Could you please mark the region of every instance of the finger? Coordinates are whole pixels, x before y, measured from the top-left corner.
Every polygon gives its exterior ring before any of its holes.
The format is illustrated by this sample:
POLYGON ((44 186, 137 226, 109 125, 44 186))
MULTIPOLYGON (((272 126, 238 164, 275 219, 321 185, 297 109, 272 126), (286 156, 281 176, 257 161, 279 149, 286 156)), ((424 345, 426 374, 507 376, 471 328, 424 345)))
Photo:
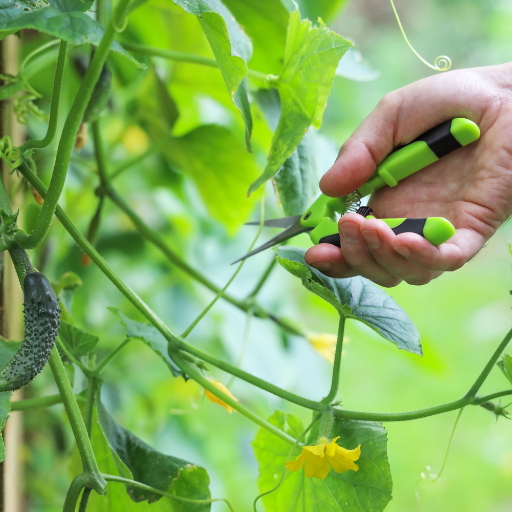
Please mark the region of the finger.
POLYGON ((315 268, 329 277, 345 278, 354 277, 356 273, 346 262, 340 249, 336 246, 328 244, 320 244, 309 249, 305 254, 305 260, 307 264, 315 268))
POLYGON ((361 226, 361 233, 367 244, 376 262, 380 265, 392 275, 412 285, 422 285, 426 284, 436 277, 442 273, 422 269, 412 264, 408 259, 397 253, 393 247, 393 241, 396 237, 391 228, 383 222, 375 219, 368 219, 361 226))
POLYGON ((444 121, 457 117, 465 117, 480 123, 493 91, 491 87, 486 87, 478 73, 465 70, 433 76, 419 81, 386 95, 342 147, 337 160, 320 181, 320 188, 324 194, 334 197, 341 197, 357 189, 369 179, 380 162, 397 146, 409 143, 428 130, 444 121), (475 96, 474 91, 476 87, 482 93, 475 96), (466 86, 460 87, 463 80, 466 86))
POLYGON ((473 230, 465 228, 463 229, 458 229, 453 237, 447 242, 437 247, 434 246, 421 236, 410 233, 404 233, 397 236, 392 243, 393 248, 401 255, 414 265, 425 270, 438 271, 452 271, 460 268, 475 255, 482 248, 486 241, 485 237, 473 230))
POLYGON ((366 221, 363 216, 356 214, 346 214, 339 220, 340 240, 341 250, 346 261, 351 268, 358 274, 369 279, 378 284, 385 287, 393 287, 400 283, 401 280, 391 274, 376 261, 360 231, 362 224, 366 221))

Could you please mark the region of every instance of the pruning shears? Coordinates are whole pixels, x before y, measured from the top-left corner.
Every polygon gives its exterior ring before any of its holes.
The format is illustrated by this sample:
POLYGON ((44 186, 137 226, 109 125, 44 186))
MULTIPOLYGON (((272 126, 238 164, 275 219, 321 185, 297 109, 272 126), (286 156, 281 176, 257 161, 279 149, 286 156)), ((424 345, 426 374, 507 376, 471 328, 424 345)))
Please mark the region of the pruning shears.
MULTIPOLYGON (((283 228, 282 232, 261 246, 253 250, 235 262, 240 261, 302 233, 309 233, 313 244, 327 243, 340 247, 340 238, 336 214, 343 215, 349 212, 354 212, 362 215, 366 218, 374 218, 371 207, 361 206, 360 202, 362 198, 385 186, 394 187, 401 180, 437 161, 452 152, 477 140, 480 136, 479 127, 473 122, 464 118, 456 118, 445 122, 431 129, 410 143, 397 149, 388 155, 378 167, 370 179, 355 191, 343 197, 333 198, 321 194, 302 215, 264 221, 264 226, 283 228)), ((428 218, 398 218, 380 219, 393 229, 394 234, 409 232, 421 235, 433 245, 438 246, 450 239, 455 232, 454 226, 444 217, 430 217, 428 218)), ((250 222, 249 225, 259 225, 259 222, 250 222)))

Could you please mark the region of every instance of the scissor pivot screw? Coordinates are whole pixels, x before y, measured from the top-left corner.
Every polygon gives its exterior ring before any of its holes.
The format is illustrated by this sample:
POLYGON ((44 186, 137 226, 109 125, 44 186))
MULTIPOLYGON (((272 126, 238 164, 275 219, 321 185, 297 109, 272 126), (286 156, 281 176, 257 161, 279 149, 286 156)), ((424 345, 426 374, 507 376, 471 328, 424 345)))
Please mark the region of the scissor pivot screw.
POLYGON ((303 220, 305 220, 309 219, 310 215, 311 217, 311 212, 309 212, 305 214, 303 218, 303 220))

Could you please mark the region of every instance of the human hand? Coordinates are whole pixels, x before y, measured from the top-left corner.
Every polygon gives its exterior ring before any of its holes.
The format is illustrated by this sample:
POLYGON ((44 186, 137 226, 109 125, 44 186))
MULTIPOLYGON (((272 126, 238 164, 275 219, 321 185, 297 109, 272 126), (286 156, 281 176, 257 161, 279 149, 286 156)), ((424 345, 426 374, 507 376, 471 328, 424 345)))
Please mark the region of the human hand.
POLYGON ((305 262, 331 277, 349 277, 360 275, 386 287, 394 287, 402 281, 415 285, 424 285, 444 272, 458 269, 473 257, 512 213, 512 68, 512 64, 455 71, 429 77, 386 95, 372 112, 343 145, 337 160, 320 181, 320 188, 327 196, 342 197, 355 190, 368 180, 380 162, 396 147, 410 142, 429 129, 449 119, 464 116, 480 126, 481 139, 454 152, 402 181, 395 187, 385 187, 372 195, 369 204, 379 218, 406 217, 410 218, 445 217, 453 223, 457 233, 447 242, 437 248, 417 234, 407 233, 396 235, 384 222, 352 213, 344 215, 339 222, 341 248, 327 244, 320 244, 306 251, 305 262))

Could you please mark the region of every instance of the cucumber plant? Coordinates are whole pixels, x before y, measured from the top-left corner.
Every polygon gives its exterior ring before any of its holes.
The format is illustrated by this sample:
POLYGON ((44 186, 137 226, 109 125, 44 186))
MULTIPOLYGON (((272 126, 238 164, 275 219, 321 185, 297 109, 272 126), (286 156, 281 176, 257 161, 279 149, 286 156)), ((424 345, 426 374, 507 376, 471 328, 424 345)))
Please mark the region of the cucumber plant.
MULTIPOLYGON (((222 288, 200 268, 211 268, 209 241, 217 235, 223 247, 253 212, 281 208, 287 216, 302 213, 314 196, 323 156, 333 145, 317 134, 335 77, 375 79, 378 75, 361 60, 350 41, 325 25, 341 11, 345 1, 217 0, 104 0, 19 0, 0 9, 1 36, 23 44, 19 75, 1 74, 0 98, 27 124, 27 141, 16 147, 7 133, 0 143, 1 158, 13 172, 0 181, 0 249, 10 254, 25 295, 25 337, 21 343, 0 341, 0 427, 4 427, 10 412, 64 404, 77 450, 71 461, 72 476, 65 494, 57 498, 64 511, 145 510, 145 501, 155 509, 195 512, 236 508, 228 497, 211 497, 209 468, 183 459, 171 448, 159 451, 128 430, 109 412, 113 386, 108 373, 130 349, 143 359, 143 345, 187 391, 196 383, 208 399, 252 422, 258 429, 252 445, 259 468, 258 485, 261 495, 252 497, 253 509, 270 512, 323 510, 381 512, 391 500, 393 485, 385 425, 443 414, 471 407, 507 419, 507 410, 496 400, 512 394, 512 363, 504 351, 512 336, 508 332, 466 394, 456 400, 427 408, 397 413, 350 410, 340 400, 340 376, 346 323, 355 323, 406 352, 422 356, 420 333, 403 308, 382 289, 362 278, 330 279, 305 263, 303 247, 281 246, 244 299, 228 290, 244 261, 222 288), (278 330, 285 349, 296 340, 307 340, 332 363, 331 385, 319 399, 306 398, 242 368, 251 322, 255 319, 278 330), (294 322, 259 295, 270 275, 284 279, 288 272, 337 315, 338 335, 306 332, 308 317, 294 322), (188 339, 219 300, 246 320, 243 347, 238 361, 213 345, 210 352, 188 339), (109 265, 103 254, 117 243, 130 260, 143 239, 151 247, 152 271, 164 266, 166 275, 153 280, 148 294, 134 272, 109 265), (253 388, 276 396, 283 408, 264 418, 246 405, 253 388), (105 298, 117 297, 105 322, 122 331, 122 340, 110 351, 104 339, 110 336, 94 323, 105 298), (195 283, 215 295, 202 310, 189 319, 193 307, 182 283, 195 283), (97 277, 90 315, 73 307, 75 292, 97 277), (496 364, 508 379, 504 390, 485 395, 479 391, 496 364), (42 394, 49 371, 32 382, 47 362, 59 394, 42 394), (40 71, 56 66, 52 86, 39 92, 40 71), (159 293, 170 286, 179 291, 175 300, 162 306, 159 293), (240 397, 230 389, 233 378, 248 384, 248 394, 240 397), (195 244, 197 266, 182 255, 189 243, 195 244), (52 241, 70 238, 74 248, 54 250, 52 241), (141 215, 149 183, 152 215, 141 215), (29 398, 12 400, 12 391, 24 386, 29 398), (23 199, 20 216, 12 211, 19 188, 23 199), (54 281, 34 269, 25 250, 54 281), (83 323, 102 334, 101 338, 78 327, 83 323), (264 188, 275 193, 276 202, 265 197, 264 188), (134 237, 126 237, 127 224, 133 225, 134 237), (71 210, 79 219, 76 225, 67 214, 71 210), (48 110, 47 127, 40 120, 48 110), (186 236, 194 230, 202 236, 186 236)), ((209 423, 189 430, 196 435, 213 436, 222 426, 209 423)), ((300 293, 286 293, 287 301, 299 300, 300 293)), ((139 373, 137 379, 144 382, 153 376, 139 373)), ((449 66, 436 61, 436 72, 449 66)), ((0 460, 6 456, 1 441, 0 460)), ((264 364, 275 363, 269 354, 264 364)), ((235 414, 223 421, 237 421, 235 414)))

